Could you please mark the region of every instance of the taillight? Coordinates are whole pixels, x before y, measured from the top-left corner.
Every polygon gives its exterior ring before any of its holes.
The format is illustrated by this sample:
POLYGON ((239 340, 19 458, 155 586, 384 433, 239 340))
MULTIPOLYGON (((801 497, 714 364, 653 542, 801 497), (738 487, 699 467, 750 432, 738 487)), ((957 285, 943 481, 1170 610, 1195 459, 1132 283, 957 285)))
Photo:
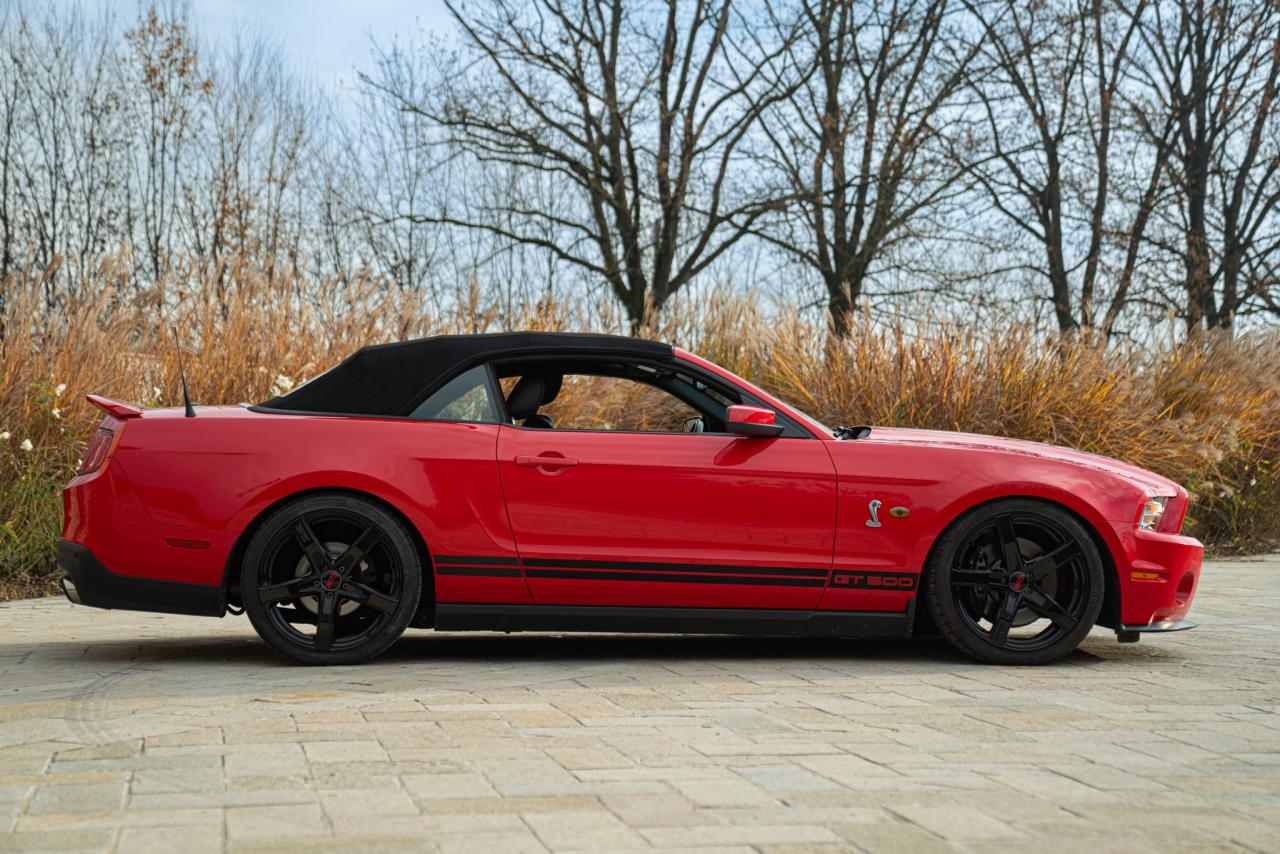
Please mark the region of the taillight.
POLYGON ((78 473, 79 475, 88 474, 98 470, 106 460, 109 454, 114 437, 113 431, 105 428, 98 428, 86 452, 78 473))

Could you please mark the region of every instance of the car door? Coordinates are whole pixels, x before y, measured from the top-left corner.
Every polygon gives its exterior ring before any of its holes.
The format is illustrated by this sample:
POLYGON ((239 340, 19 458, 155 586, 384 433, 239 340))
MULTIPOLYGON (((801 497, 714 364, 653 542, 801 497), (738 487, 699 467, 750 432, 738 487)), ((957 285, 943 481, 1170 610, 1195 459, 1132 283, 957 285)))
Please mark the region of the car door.
POLYGON ((836 485, 832 461, 822 442, 809 437, 763 438, 723 434, 601 429, 539 429, 507 425, 500 427, 497 447, 499 471, 514 537, 533 598, 537 604, 804 609, 818 605, 831 565, 835 519, 836 485))

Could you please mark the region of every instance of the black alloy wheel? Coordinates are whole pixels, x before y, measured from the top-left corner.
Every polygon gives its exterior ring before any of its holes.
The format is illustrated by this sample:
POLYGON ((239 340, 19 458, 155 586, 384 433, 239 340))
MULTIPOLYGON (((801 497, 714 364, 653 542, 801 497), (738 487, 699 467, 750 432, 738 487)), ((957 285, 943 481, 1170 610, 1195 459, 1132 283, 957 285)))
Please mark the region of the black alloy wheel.
POLYGON ((308 496, 285 505, 266 519, 249 544, 243 568, 241 590, 246 612, 259 635, 278 652, 305 664, 348 664, 366 660, 384 651, 402 634, 417 610, 423 575, 417 550, 401 522, 374 502, 355 496, 335 493, 308 496))
POLYGON ((1031 499, 1007 499, 982 506, 961 517, 941 536, 926 569, 925 600, 935 624, 952 645, 978 660, 1003 664, 1038 664, 1056 660, 1074 650, 1094 625, 1102 606, 1105 589, 1103 561, 1093 540, 1077 517, 1055 504, 1031 499))

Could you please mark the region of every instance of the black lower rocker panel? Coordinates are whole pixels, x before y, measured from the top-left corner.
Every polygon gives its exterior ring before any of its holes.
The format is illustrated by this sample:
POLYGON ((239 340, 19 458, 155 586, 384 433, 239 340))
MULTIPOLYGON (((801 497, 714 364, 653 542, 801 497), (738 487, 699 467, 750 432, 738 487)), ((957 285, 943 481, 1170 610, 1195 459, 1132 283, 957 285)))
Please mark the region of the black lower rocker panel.
POLYGON ((913 600, 905 612, 861 612, 792 610, 524 605, 439 603, 434 608, 434 629, 442 631, 504 631, 702 634, 727 634, 861 638, 906 638, 911 636, 914 606, 913 600))

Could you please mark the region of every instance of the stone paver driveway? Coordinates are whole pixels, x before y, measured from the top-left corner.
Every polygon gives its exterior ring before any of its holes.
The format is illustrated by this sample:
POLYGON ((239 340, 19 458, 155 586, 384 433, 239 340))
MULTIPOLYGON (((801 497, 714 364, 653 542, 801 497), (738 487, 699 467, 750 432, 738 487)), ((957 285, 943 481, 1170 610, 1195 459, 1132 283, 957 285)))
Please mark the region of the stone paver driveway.
POLYGON ((79 849, 137 851, 397 849, 502 851, 668 849, 791 851, 858 850, 1183 851, 1280 850, 1280 558, 1215 563, 1207 568, 1195 613, 1200 629, 1122 647, 1100 630, 1066 663, 1031 670, 975 665, 933 639, 894 644, 734 638, 411 634, 379 662, 361 667, 310 669, 285 664, 256 640, 244 619, 213 620, 97 611, 50 599, 0 605, 0 850, 79 849))

